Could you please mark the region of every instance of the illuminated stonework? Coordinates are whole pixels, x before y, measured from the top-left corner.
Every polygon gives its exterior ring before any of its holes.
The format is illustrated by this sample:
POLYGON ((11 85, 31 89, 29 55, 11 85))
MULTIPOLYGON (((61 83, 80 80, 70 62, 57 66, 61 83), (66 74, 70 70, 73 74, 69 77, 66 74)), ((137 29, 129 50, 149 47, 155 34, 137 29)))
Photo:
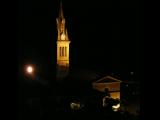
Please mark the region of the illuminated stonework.
POLYGON ((57 25, 58 36, 57 41, 57 76, 60 77, 64 77, 68 74, 69 68, 69 46, 70 42, 68 36, 67 29, 65 27, 65 19, 63 13, 62 6, 62 2, 60 6, 59 17, 56 19, 57 25))

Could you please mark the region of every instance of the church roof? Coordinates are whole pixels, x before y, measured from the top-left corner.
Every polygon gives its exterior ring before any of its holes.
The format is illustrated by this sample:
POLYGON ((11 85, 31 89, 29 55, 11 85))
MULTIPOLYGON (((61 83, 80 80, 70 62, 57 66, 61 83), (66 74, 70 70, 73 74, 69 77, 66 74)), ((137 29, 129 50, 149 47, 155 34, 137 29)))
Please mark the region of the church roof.
POLYGON ((102 78, 95 82, 98 83, 108 83, 117 82, 121 82, 121 81, 113 77, 109 76, 106 76, 102 78))

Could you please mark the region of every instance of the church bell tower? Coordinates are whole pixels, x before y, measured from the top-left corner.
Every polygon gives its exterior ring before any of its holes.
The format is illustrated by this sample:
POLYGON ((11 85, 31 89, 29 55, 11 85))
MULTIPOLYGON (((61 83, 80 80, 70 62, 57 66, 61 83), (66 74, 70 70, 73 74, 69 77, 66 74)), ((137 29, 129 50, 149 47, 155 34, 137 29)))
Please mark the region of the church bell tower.
POLYGON ((67 76, 69 71, 69 46, 70 42, 68 36, 67 29, 65 27, 65 19, 63 13, 62 7, 62 3, 61 1, 60 6, 59 15, 57 19, 56 18, 57 28, 58 33, 57 42, 57 77, 59 78, 63 78, 67 76))

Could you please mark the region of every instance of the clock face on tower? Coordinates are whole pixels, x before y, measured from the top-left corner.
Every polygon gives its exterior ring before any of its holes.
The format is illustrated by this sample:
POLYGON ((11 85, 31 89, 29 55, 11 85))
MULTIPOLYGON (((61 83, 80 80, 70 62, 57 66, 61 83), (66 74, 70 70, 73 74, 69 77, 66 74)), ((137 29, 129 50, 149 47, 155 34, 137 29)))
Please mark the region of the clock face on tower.
POLYGON ((65 34, 63 34, 65 33, 61 34, 61 40, 65 40, 65 34))

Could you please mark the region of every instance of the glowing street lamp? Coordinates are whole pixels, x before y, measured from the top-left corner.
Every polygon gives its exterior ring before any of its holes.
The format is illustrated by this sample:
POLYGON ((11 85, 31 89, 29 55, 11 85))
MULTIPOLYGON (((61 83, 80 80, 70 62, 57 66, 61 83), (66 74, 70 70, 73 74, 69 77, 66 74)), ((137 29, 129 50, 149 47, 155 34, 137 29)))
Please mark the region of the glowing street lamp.
POLYGON ((26 73, 32 74, 34 70, 32 66, 27 66, 26 71, 28 72, 26 73))
POLYGON ((27 65, 26 64, 25 69, 24 71, 26 76, 32 79, 35 79, 35 67, 32 65, 27 65))

